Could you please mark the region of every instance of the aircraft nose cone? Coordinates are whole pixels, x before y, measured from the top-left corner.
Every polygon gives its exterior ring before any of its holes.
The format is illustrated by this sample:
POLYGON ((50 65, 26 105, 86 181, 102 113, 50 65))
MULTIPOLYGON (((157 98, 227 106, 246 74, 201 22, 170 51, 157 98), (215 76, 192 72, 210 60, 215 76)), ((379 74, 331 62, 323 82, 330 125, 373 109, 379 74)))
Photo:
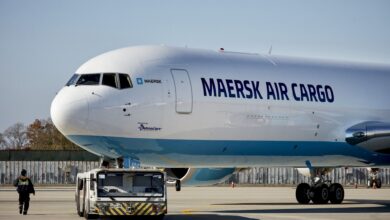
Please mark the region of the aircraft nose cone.
POLYGON ((65 135, 69 135, 83 133, 87 124, 89 112, 87 98, 80 98, 70 97, 65 94, 61 90, 57 95, 52 102, 50 111, 52 120, 54 124, 60 132, 65 135))

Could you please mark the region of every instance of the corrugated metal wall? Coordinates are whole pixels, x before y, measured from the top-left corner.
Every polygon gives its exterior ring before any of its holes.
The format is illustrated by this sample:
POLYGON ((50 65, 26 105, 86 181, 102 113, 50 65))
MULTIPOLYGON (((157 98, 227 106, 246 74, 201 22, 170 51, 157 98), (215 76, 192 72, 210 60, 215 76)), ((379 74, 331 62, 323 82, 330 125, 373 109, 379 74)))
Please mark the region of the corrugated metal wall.
MULTIPOLYGON (((95 161, 0 161, 0 184, 11 184, 19 176, 22 169, 26 169, 29 176, 35 184, 74 184, 77 173, 82 172, 99 167, 99 162, 95 161)), ((309 178, 299 174, 297 170, 293 168, 251 168, 235 174, 226 181, 226 183, 234 182, 241 184, 274 184, 293 185, 302 182, 309 182, 309 178)), ((368 170, 365 168, 351 168, 347 169, 341 168, 336 168, 329 174, 329 178, 334 182, 338 182, 344 185, 350 185, 357 183, 360 185, 365 185, 368 177, 368 170)), ((382 185, 390 185, 390 169, 381 169, 380 175, 382 180, 382 185)))
MULTIPOLYGON (((253 168, 244 170, 231 176, 225 183, 230 183, 233 181, 240 184, 277 184, 292 185, 297 184, 303 182, 308 182, 310 181, 309 177, 304 176, 298 172, 298 170, 294 168, 253 168)), ((337 182, 346 185, 353 185, 357 183, 359 185, 363 185, 367 184, 368 174, 368 170, 365 168, 335 168, 332 172, 328 174, 328 178, 333 182, 337 182)), ((390 168, 380 169, 380 176, 383 185, 390 185, 390 168)))
POLYGON ((22 169, 27 169, 27 174, 35 184, 71 184, 75 183, 75 179, 78 172, 82 172, 99 167, 99 161, 0 161, 0 184, 11 184, 19 176, 22 169))

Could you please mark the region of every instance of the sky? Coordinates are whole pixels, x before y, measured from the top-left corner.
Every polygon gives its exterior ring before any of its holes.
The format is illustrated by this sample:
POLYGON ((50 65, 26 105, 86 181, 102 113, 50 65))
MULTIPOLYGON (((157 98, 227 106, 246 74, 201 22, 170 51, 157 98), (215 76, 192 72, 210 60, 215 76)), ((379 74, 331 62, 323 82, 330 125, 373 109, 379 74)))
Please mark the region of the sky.
POLYGON ((390 64, 390 0, 275 0, 270 1, 254 0, 225 1, 179 0, 143 1, 121 0, 110 1, 94 0, 69 0, 65 1, 53 0, 0 0, 0 132, 19 121, 27 125, 37 119, 47 119, 50 115, 50 104, 55 95, 79 67, 89 59, 102 53, 118 48, 137 45, 164 45, 218 50, 222 47, 230 51, 267 53, 272 45, 272 55, 281 55, 390 64))

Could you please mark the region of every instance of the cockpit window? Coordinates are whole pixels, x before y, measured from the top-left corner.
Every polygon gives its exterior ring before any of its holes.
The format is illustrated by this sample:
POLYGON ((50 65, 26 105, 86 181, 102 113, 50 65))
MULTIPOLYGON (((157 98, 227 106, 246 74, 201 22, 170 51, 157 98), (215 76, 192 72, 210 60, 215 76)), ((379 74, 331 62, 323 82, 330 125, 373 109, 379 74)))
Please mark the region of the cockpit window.
POLYGON ((133 87, 130 76, 128 74, 116 73, 107 73, 99 74, 101 73, 98 73, 94 74, 74 74, 71 78, 67 83, 66 86, 74 85, 78 86, 79 85, 99 85, 99 84, 119 89, 124 89, 131 88, 133 87), (102 81, 100 82, 101 75, 102 75, 102 81))
POLYGON ((66 86, 75 85, 76 83, 76 81, 79 76, 79 74, 74 74, 66 84, 66 86))
POLYGON ((114 73, 104 73, 103 76, 102 85, 106 85, 111 87, 118 88, 117 83, 116 74, 114 73))
POLYGON ((120 87, 121 89, 132 88, 132 83, 129 75, 127 74, 117 74, 119 75, 120 87))
POLYGON ((82 75, 81 75, 76 84, 77 85, 99 85, 100 79, 100 74, 84 74, 82 75))

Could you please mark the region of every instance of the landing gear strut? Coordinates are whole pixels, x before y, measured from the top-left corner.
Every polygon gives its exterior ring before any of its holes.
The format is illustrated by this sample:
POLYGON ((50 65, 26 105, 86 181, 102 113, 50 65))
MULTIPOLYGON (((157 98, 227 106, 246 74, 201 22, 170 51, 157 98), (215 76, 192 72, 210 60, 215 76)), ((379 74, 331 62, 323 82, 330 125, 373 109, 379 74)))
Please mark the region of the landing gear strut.
POLYGON ((315 204, 325 204, 329 202, 329 201, 333 204, 339 204, 343 202, 344 196, 344 190, 341 184, 337 183, 331 183, 331 181, 324 179, 325 175, 329 170, 325 168, 316 168, 311 172, 311 176, 312 180, 310 185, 307 183, 301 183, 297 186, 296 191, 296 197, 297 201, 301 204, 308 204, 311 200, 315 204))
POLYGON ((102 157, 99 159, 100 167, 103 168, 122 168, 124 167, 124 163, 123 158, 114 158, 116 159, 110 158, 106 158, 102 157))
POLYGON ((176 191, 181 191, 181 180, 176 180, 175 183, 175 187, 176 191))

